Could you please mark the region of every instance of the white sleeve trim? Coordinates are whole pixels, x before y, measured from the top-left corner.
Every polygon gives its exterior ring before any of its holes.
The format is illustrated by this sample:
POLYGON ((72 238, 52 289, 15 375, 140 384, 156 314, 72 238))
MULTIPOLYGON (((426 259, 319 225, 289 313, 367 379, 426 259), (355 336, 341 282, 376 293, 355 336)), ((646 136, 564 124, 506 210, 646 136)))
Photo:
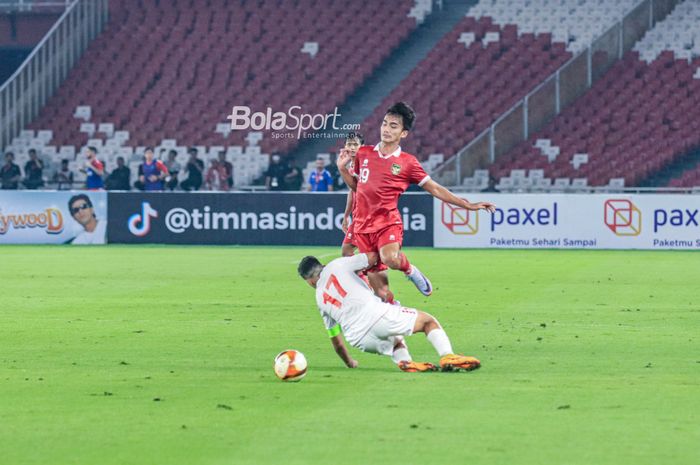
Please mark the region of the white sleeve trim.
POLYGON ((431 179, 430 175, 426 175, 418 184, 419 187, 421 187, 431 179))

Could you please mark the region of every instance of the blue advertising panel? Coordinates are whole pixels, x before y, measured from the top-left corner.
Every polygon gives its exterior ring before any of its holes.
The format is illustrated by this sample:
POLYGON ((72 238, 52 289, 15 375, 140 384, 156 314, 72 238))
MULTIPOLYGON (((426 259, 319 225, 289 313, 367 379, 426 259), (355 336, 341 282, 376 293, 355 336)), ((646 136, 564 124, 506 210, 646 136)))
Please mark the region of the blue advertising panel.
MULTIPOLYGON (((125 243, 210 244, 288 245, 340 245, 344 236, 341 226, 346 200, 346 193, 109 193, 109 242, 125 243)), ((433 229, 432 222, 432 201, 430 196, 423 194, 408 194, 401 197, 399 209, 403 217, 405 233, 404 244, 410 246, 432 246, 433 229)))

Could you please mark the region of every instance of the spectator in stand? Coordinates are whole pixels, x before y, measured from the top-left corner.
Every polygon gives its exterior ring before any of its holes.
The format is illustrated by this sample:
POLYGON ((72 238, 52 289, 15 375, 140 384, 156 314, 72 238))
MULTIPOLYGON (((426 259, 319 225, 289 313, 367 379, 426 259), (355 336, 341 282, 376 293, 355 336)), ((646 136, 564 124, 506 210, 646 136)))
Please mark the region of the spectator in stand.
POLYGON ((25 178, 23 183, 26 189, 34 190, 44 186, 43 173, 44 163, 37 156, 37 151, 33 148, 29 150, 29 159, 25 165, 24 171, 25 173, 25 178))
POLYGON ((171 148, 168 153, 168 159, 166 163, 167 168, 170 176, 166 178, 166 188, 172 191, 176 189, 178 184, 178 175, 181 169, 180 163, 176 161, 177 151, 171 148))
POLYGON ((211 159, 210 166, 207 171, 205 179, 208 190, 217 191, 229 191, 229 186, 227 178, 227 170, 220 161, 216 159, 211 159))
POLYGON ((162 191, 164 188, 164 180, 169 174, 168 169, 162 161, 155 159, 154 151, 152 147, 146 147, 144 154, 144 162, 139 166, 138 179, 135 185, 138 189, 146 191, 162 191))
POLYGON ((2 185, 1 188, 7 190, 14 190, 18 189, 21 176, 20 167, 14 163, 14 154, 8 151, 5 155, 5 164, 0 171, 0 181, 2 185))
POLYGON ((324 159, 319 157, 316 161, 316 169, 310 173, 308 184, 308 190, 314 192, 324 192, 333 191, 333 180, 331 175, 327 169, 325 169, 325 163, 324 159))
POLYGON ((233 166, 230 162, 226 160, 226 152, 222 150, 219 152, 218 157, 220 168, 222 166, 226 173, 225 179, 227 184, 229 189, 233 187, 233 166))
POLYGON ((85 172, 87 176, 86 181, 86 188, 89 190, 100 190, 104 188, 104 183, 103 179, 104 171, 104 164, 97 159, 97 149, 93 146, 89 146, 87 149, 87 161, 85 162, 85 166, 81 171, 85 172))
POLYGON ((497 186, 497 181, 495 177, 491 176, 489 178, 487 187, 481 190, 481 192, 491 192, 496 193, 501 192, 497 189, 496 184, 497 186))
POLYGON ((271 156, 271 163, 265 175, 266 177, 265 183, 268 190, 277 191, 282 191, 286 189, 284 178, 287 173, 287 167, 280 162, 281 160, 279 155, 276 154, 271 156))
POLYGON ((198 190, 202 187, 203 179, 204 163, 198 157, 198 152, 196 148, 192 147, 188 151, 190 158, 186 166, 185 171, 188 176, 186 180, 181 183, 182 189, 186 191, 198 190))
POLYGON ((69 159, 62 159, 60 169, 54 173, 53 182, 57 184, 57 190, 68 190, 72 189, 72 185, 74 181, 74 173, 70 170, 69 165, 69 159))
POLYGON ((292 191, 297 191, 301 190, 301 186, 303 181, 303 174, 300 168, 297 166, 294 158, 290 157, 288 160, 288 171, 284 179, 285 185, 287 190, 292 191))
POLYGON ((126 191, 130 190, 130 181, 131 173, 130 169, 125 165, 125 161, 123 157, 119 156, 117 159, 117 166, 110 174, 106 180, 106 188, 109 190, 119 190, 126 191))
POLYGON ((330 153, 330 163, 326 167, 326 169, 329 173, 331 177, 333 189, 331 190, 340 190, 344 187, 344 182, 340 174, 335 161, 337 158, 334 153, 330 153))

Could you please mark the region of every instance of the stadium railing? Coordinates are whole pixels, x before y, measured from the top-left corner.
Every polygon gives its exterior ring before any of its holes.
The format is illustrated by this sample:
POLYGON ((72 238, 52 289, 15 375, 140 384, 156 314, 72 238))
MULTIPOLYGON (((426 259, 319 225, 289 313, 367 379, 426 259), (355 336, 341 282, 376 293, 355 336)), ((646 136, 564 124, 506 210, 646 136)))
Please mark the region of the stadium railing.
POLYGON ((102 30, 108 18, 108 0, 75 0, 65 11, 20 67, 0 88, 0 147, 5 147, 19 134, 22 128, 38 115, 39 111, 58 88, 89 44, 102 30))
POLYGON ((472 140, 456 154, 434 170, 432 174, 442 183, 449 186, 460 186, 464 178, 472 175, 475 170, 486 167, 519 143, 528 139, 530 134, 540 129, 585 92, 607 72, 644 34, 673 10, 680 0, 644 0, 635 7, 585 49, 573 57, 559 69, 498 118, 493 124, 472 140))
POLYGON ((77 0, 0 0, 0 13, 21 12, 62 12, 77 0))

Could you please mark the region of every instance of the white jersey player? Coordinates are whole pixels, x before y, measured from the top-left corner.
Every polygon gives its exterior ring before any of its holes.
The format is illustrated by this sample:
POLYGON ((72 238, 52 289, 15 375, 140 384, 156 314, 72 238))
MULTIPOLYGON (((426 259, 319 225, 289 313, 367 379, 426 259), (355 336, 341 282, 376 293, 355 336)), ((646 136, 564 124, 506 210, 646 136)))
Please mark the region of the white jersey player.
POLYGON ((378 258, 376 252, 335 259, 325 266, 312 256, 303 257, 298 267, 298 273, 310 285, 316 289, 316 301, 336 352, 349 368, 357 368, 357 361, 350 356, 343 342, 342 333, 349 344, 366 352, 390 356, 401 370, 410 372, 438 370, 434 364, 413 362, 403 337, 417 332, 423 332, 440 356, 440 367, 444 371, 459 370, 472 370, 480 367, 480 362, 475 358, 454 354, 448 336, 435 318, 425 312, 382 302, 356 273, 375 264, 378 258))

